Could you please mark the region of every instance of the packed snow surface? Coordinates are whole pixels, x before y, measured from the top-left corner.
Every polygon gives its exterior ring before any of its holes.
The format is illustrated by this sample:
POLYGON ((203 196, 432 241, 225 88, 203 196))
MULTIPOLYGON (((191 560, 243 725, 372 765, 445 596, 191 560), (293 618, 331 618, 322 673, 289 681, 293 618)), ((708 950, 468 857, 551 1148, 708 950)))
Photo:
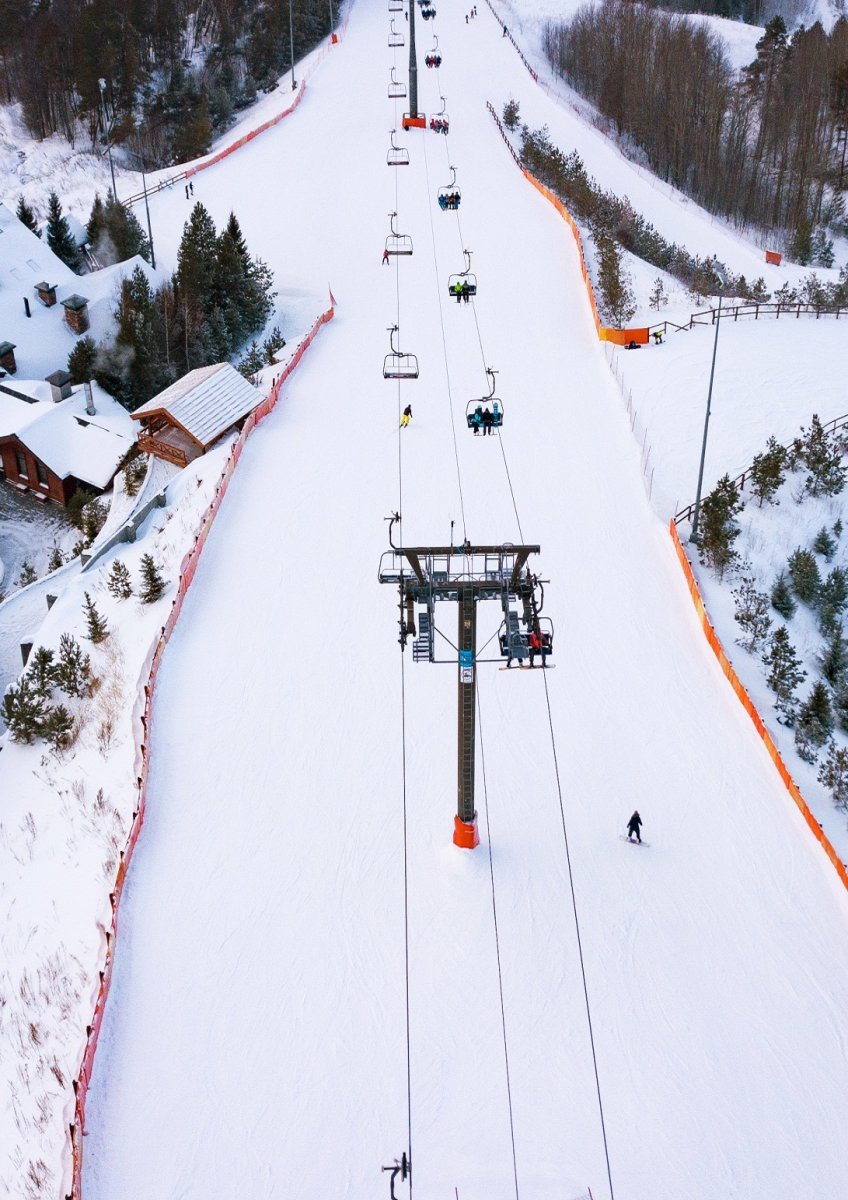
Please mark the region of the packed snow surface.
MULTIPOLYGON (((385 96, 392 57, 385 4, 361 0, 345 40, 315 77, 296 115, 208 173, 194 186, 220 226, 234 206, 249 244, 293 285, 331 279, 339 310, 244 453, 158 676, 148 818, 125 894, 116 971, 87 1112, 86 1200, 164 1196, 370 1197, 388 1192, 379 1169, 407 1147, 403 877, 403 794, 408 812, 412 1154, 418 1195, 507 1200, 518 1188, 540 1200, 610 1196, 572 908, 563 812, 579 919, 615 1195, 655 1200, 842 1195, 848 1140, 844 1014, 848 1005, 848 898, 802 821, 701 635, 667 532, 645 501, 636 446, 591 322, 573 244, 559 217, 516 171, 484 107, 492 86, 523 96, 530 77, 486 9, 467 27, 461 13, 439 8, 441 72, 420 71, 422 107, 429 113, 447 96, 450 141, 422 131, 399 135, 412 165, 387 169, 388 131, 402 115, 385 96), (455 671, 399 659, 395 594, 375 582, 389 512, 397 508, 406 545, 455 542, 539 541, 558 670, 544 674, 479 667, 478 795, 484 845, 471 854, 453 849, 455 671), (465 426, 465 403, 487 391, 483 365, 494 366, 507 417, 502 438, 474 438, 465 426), (419 355, 421 379, 398 388, 380 377, 393 322, 403 350, 419 355), (447 274, 462 268, 462 247, 471 248, 480 291, 473 306, 448 300, 447 274), (416 243, 412 259, 379 265, 391 210, 416 243), (440 212, 434 199, 455 164, 463 200, 458 214, 440 212), (650 849, 619 841, 632 808, 640 808, 650 849), (398 414, 410 402, 414 420, 398 441, 398 414), (494 878, 504 1021, 493 916, 494 878)), ((173 191, 153 202, 164 258, 173 260, 186 203, 173 191)), ((501 613, 482 604, 478 644, 496 632, 501 613)), ((456 612, 446 605, 439 628, 454 641, 456 612)), ((557 111, 540 93, 533 100, 545 120, 557 111)))

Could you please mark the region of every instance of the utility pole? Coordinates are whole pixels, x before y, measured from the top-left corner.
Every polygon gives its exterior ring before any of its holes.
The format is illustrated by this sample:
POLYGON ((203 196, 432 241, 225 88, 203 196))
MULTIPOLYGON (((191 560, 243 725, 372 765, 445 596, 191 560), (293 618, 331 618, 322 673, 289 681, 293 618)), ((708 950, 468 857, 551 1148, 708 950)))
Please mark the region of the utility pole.
MULTIPOLYGON (((290 35, 291 78, 292 91, 296 90, 297 84, 295 78, 294 66, 295 60, 293 29, 293 17, 292 0, 288 0, 290 35)), ((332 24, 332 9, 331 11, 331 26, 332 24)))
POLYGON ((697 544, 703 479, 709 422, 711 411, 711 399, 713 387, 723 292, 727 285, 727 278, 722 270, 714 265, 713 269, 720 282, 719 302, 717 314, 715 316, 715 332, 710 374, 699 470, 695 503, 690 541, 697 544))
POLYGON ((105 78, 100 78, 98 81, 100 89, 104 120, 104 130, 107 140, 107 147, 112 183, 112 194, 117 202, 117 194, 113 162, 111 150, 111 129, 113 121, 109 121, 107 126, 106 91, 107 82, 105 78))
POLYGON ((473 546, 467 541, 461 546, 400 547, 391 542, 391 531, 400 519, 396 513, 391 519, 389 537, 392 548, 382 556, 378 577, 380 582, 396 585, 399 590, 399 643, 404 650, 409 636, 413 637, 413 660, 457 664, 457 802, 452 842, 460 848, 473 849, 479 844, 475 798, 477 632, 477 603, 482 600, 499 599, 504 617, 499 647, 501 657, 486 661, 519 660, 538 652, 545 667, 547 655, 553 653, 553 630, 550 621, 539 616, 544 601, 543 584, 527 567, 529 555, 539 553, 539 545, 499 545, 473 546), (447 601, 457 604, 458 622, 456 657, 435 658, 435 604, 447 601), (533 634, 542 649, 531 650, 533 634), (418 605, 417 630, 414 606, 418 605))

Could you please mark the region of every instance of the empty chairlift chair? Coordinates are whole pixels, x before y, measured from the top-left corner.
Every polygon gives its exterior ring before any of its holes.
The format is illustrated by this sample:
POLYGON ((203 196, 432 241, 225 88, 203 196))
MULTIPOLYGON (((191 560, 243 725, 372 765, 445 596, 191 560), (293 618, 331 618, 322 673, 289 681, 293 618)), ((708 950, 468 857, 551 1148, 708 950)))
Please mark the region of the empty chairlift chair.
POLYGON ((388 11, 391 13, 398 13, 403 11, 403 0, 388 0, 388 11))
POLYGON ((391 69, 390 80, 388 87, 388 98, 405 98, 407 94, 407 89, 404 81, 398 81, 395 77, 394 65, 391 69))
POLYGON ((435 132, 447 135, 449 131, 449 118, 445 106, 445 97, 440 97, 442 104, 442 109, 437 113, 432 115, 429 124, 430 129, 435 132))
POLYGON ((388 38, 388 46, 391 48, 398 48, 404 46, 404 37, 402 32, 395 29, 394 18, 391 19, 390 26, 390 30, 388 38))
POLYGON ((417 357, 412 354, 405 354, 394 347, 394 335, 398 330, 398 326, 394 325, 388 329, 390 333, 390 342, 391 352, 384 358, 383 375, 385 379, 417 379, 419 374, 417 357))
POLYGON ((386 238, 385 249, 387 255, 392 256, 411 256, 413 253, 413 245, 411 236, 398 233, 395 226, 397 214, 393 212, 390 214, 390 226, 391 230, 390 235, 386 238))
POLYGON ((442 210, 454 210, 458 209, 461 199, 461 193, 459 188, 456 183, 456 170, 452 165, 450 167, 452 178, 450 184, 444 186, 439 189, 437 198, 439 205, 442 210))
POLYGON ((465 271, 450 275, 448 285, 449 295, 459 303, 477 295, 477 284, 476 275, 470 271, 470 264, 471 252, 463 250, 466 261, 465 271))
POLYGON ((391 144, 387 154, 387 165, 394 167, 409 165, 410 160, 408 151, 403 147, 396 146, 394 141, 395 131, 390 131, 391 140, 391 144))
POLYGON ((485 368, 492 384, 489 393, 482 398, 469 401, 466 410, 467 427, 476 434, 489 435, 495 429, 501 428, 503 424, 504 412, 503 402, 494 394, 496 372, 490 368, 485 368))

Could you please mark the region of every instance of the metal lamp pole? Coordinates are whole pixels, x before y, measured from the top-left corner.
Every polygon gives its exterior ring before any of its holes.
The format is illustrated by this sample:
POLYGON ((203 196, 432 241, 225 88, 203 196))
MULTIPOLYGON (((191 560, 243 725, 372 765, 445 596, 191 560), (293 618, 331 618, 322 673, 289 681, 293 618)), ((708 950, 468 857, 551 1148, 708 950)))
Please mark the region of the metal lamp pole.
POLYGON ((331 42, 334 32, 333 0, 328 0, 329 14, 330 28, 331 42))
MULTIPOLYGON (((117 194, 113 162, 111 151, 111 138, 110 134, 111 126, 111 122, 109 128, 105 129, 107 140, 107 147, 112 183, 112 190, 114 198, 117 200, 117 194)), ((106 80, 100 77, 99 81, 104 117, 104 121, 107 117, 106 102, 106 80)))
POLYGON ((146 177, 144 167, 144 160, 140 152, 134 151, 135 154, 139 161, 143 185, 143 190, 151 254, 151 265, 154 270, 156 269, 155 254, 150 213, 149 209, 147 188, 146 187, 146 177))
POLYGON ((292 91, 296 90, 297 84, 295 79, 294 66, 295 57, 294 52, 293 17, 292 0, 289 0, 288 6, 289 10, 290 40, 291 68, 291 77, 292 91))
POLYGON ((719 303, 715 323, 715 333, 710 374, 702 445, 695 503, 690 541, 697 542, 702 488, 708 432, 711 409, 711 400, 714 378, 723 291, 727 284, 727 279, 723 272, 714 267, 715 273, 719 280, 722 289, 719 293, 719 303))

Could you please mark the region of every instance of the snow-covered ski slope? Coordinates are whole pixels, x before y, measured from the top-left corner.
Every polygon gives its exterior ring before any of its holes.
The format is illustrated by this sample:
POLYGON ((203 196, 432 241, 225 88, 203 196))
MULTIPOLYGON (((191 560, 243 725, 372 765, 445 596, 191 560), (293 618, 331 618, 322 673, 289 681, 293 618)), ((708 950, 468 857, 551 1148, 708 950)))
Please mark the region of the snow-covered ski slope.
MULTIPOLYGON (((455 669, 405 661, 413 1194, 479 1200, 609 1198, 552 743, 559 766, 615 1196, 622 1200, 839 1198, 848 1148, 844 1015, 848 1008, 848 898, 800 818, 702 638, 667 535, 644 499, 637 452, 590 319, 573 243, 558 217, 516 171, 484 107, 493 82, 514 91, 524 68, 484 8, 473 25, 443 3, 433 24, 417 23, 421 59, 438 32, 443 69, 419 73, 424 110, 446 96, 452 134, 398 134, 413 162, 397 171, 385 166, 389 130, 401 117, 385 94, 392 60, 385 0, 358 0, 346 39, 318 74, 294 117, 205 175, 196 190, 220 223, 234 205, 250 242, 291 285, 332 281, 338 312, 243 455, 159 674, 148 815, 125 894, 114 980, 87 1113, 85 1200, 228 1196, 362 1199, 389 1192, 382 1166, 407 1147, 403 875, 403 760, 396 594, 375 581, 389 512, 400 507, 406 544, 457 542, 537 541, 556 633, 556 672, 479 670, 478 804, 484 845, 471 854, 450 845, 455 795, 455 669), (502 440, 474 438, 464 426, 465 400, 485 392, 484 362, 496 368, 507 415, 502 440), (399 290, 400 346, 420 356, 421 379, 398 388, 380 377, 399 290), (462 245, 471 249, 480 292, 473 307, 447 300, 447 274, 462 268, 462 245), (379 265, 390 210, 416 242, 413 258, 379 265), (434 203, 455 164, 463 198, 458 217, 434 203), (648 850, 618 840, 633 807, 641 809, 648 850), (505 1017, 502 1021, 488 847, 492 848, 505 1017), (398 439, 398 411, 411 401, 414 423, 398 439)), ((481 606, 479 644, 497 629, 500 612, 481 606)), ((155 223, 173 222, 174 196, 156 199, 155 223)), ((456 615, 448 605, 441 626, 453 641, 456 615)))

